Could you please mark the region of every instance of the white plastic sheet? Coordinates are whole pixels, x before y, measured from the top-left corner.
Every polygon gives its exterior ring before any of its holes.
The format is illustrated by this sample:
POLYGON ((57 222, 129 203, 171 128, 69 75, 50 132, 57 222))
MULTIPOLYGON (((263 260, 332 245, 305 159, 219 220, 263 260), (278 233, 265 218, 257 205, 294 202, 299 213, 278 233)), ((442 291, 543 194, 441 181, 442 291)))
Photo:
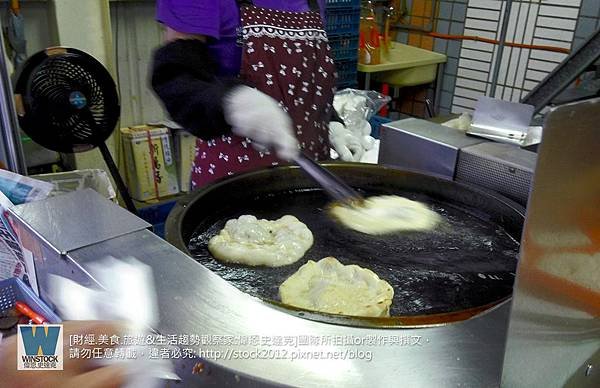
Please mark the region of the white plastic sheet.
MULTIPOLYGON (((131 333, 124 334, 151 335, 150 328, 157 326, 159 317, 152 269, 131 256, 120 260, 113 257, 108 257, 90 265, 86 270, 104 286, 106 290, 97 290, 84 287, 68 279, 50 274, 50 298, 55 305, 58 313, 64 320, 112 320, 129 322, 131 333)), ((103 364, 122 363, 127 367, 129 379, 126 388, 153 388, 163 385, 160 379, 179 380, 169 360, 149 358, 151 353, 148 345, 131 345, 137 357, 129 359, 102 359, 103 364)))

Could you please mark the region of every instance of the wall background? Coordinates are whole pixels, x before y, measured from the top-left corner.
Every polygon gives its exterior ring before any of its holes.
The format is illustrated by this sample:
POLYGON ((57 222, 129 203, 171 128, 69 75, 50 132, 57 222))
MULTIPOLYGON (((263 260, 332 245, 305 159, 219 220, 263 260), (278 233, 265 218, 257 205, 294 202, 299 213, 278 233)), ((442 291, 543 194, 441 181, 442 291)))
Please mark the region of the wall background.
MULTIPOLYGON (((546 45, 570 49, 578 46, 600 26, 600 0, 514 0, 511 11, 507 40, 518 43, 546 45)), ((397 40, 402 43, 433 50, 445 54, 448 58, 441 83, 441 92, 438 98, 441 114, 458 113, 472 110, 478 97, 489 92, 492 71, 497 52, 497 45, 465 40, 452 40, 433 38, 418 32, 403 31, 398 34, 397 40)), ((474 35, 498 40, 506 0, 440 0, 437 7, 434 31, 442 34, 461 35, 474 35)), ((495 97, 511 101, 518 101, 561 62, 568 54, 506 47, 503 57, 495 97)), ((400 91, 405 98, 401 112, 423 116, 422 101, 433 93, 431 88, 420 88, 420 90, 400 91)), ((427 15, 433 0, 409 0, 409 12, 417 23, 427 15)))
MULTIPOLYGON (((114 0, 110 4, 114 55, 117 59, 116 67, 120 88, 122 108, 121 127, 159 120, 165 117, 164 111, 148 86, 149 68, 152 49, 161 43, 161 28, 154 20, 155 0, 114 0)), ((476 99, 488 91, 494 57, 497 53, 495 45, 477 42, 433 38, 421 32, 401 31, 397 37, 397 41, 447 54, 448 58, 441 81, 441 91, 438 97, 441 115, 471 110, 476 99)), ((567 48, 576 47, 600 26, 600 0, 514 0, 507 40, 518 42, 550 45, 567 48)), ((435 7, 434 31, 445 34, 462 35, 478 35, 493 38, 498 37, 504 0, 407 0, 408 24, 424 26, 430 22, 431 7, 435 7)), ((522 49, 508 48, 502 64, 496 96, 508 100, 517 101, 559 63, 567 54, 522 49)), ((29 54, 54 44, 48 21, 48 2, 41 0, 22 0, 22 11, 25 17, 29 54)), ((424 117, 424 98, 433 97, 433 86, 401 89, 401 112, 424 117)), ((6 6, 6 0, 0 0, 1 5, 6 6)))

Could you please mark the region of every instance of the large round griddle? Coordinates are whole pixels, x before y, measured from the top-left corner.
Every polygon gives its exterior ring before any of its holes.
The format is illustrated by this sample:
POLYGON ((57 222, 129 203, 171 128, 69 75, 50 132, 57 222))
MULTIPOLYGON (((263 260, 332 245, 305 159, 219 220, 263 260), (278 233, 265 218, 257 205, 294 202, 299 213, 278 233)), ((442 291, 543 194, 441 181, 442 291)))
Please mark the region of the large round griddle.
POLYGON ((167 239, 199 262, 244 292, 274 303, 294 314, 328 322, 382 326, 434 324, 466 319, 510 297, 515 275, 520 236, 523 224, 523 208, 511 201, 475 188, 429 176, 372 165, 338 163, 325 165, 365 196, 388 194, 398 195, 426 203, 443 217, 442 225, 430 232, 414 232, 380 236, 371 236, 350 230, 336 223, 327 215, 328 197, 296 167, 281 167, 258 171, 221 181, 189 196, 174 208, 167 222, 167 239), (309 259, 316 260, 332 255, 345 264, 356 264, 372 270, 392 285, 395 293, 391 311, 392 318, 354 319, 303 312, 279 303, 278 286, 309 259), (220 231, 227 220, 251 213, 259 218, 275 219, 287 214, 295 215, 311 229, 316 241, 304 258, 292 265, 277 268, 255 267, 222 264, 213 258, 207 248, 208 240, 220 231))

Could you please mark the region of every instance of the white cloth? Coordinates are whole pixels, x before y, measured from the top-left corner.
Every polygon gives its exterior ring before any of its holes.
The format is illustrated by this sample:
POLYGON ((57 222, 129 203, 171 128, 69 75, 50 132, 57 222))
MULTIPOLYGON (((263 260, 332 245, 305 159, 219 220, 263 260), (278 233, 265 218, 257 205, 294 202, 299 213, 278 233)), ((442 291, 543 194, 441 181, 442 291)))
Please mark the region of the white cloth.
POLYGON ((352 161, 357 162, 361 160, 366 151, 372 150, 375 139, 370 136, 371 128, 370 124, 365 119, 364 122, 358 127, 351 129, 338 122, 331 122, 329 125, 329 138, 331 145, 338 155, 341 160, 346 161, 352 161))
MULTIPOLYGON (((158 322, 158 311, 152 271, 150 267, 131 257, 120 260, 109 256, 85 268, 106 290, 95 290, 80 285, 68 279, 55 275, 49 277, 49 295, 59 314, 64 320, 115 320, 129 322, 132 332, 123 334, 150 335, 150 327, 155 327, 158 322)), ((168 359, 153 359, 149 357, 150 351, 146 345, 132 345, 138 358, 126 359, 100 359, 103 364, 123 363, 127 369, 128 381, 125 388, 156 388, 165 384, 158 379, 179 380, 168 359)))
POLYGON ((299 152, 298 142, 292 130, 292 120, 276 100, 265 94, 253 88, 246 86, 235 87, 225 98, 224 105, 225 120, 232 126, 232 130, 235 135, 249 138, 261 146, 274 149, 280 159, 292 160, 299 152))
MULTIPOLYGON (((363 154, 362 158, 360 159, 360 163, 373 164, 378 164, 378 158, 379 152, 380 140, 374 138, 373 144, 373 148, 363 154)), ((335 149, 331 147, 330 151, 330 155, 331 159, 335 160, 340 159, 339 155, 335 149)))
POLYGON ((361 163, 378 164, 379 149, 380 145, 380 140, 376 139, 373 142, 373 146, 369 151, 365 152, 365 153, 360 161, 361 163))
POLYGON ((466 112, 461 114, 458 118, 452 119, 441 124, 441 125, 460 130, 464 132, 466 132, 470 127, 472 120, 471 115, 466 112))
POLYGON ((356 136, 342 124, 337 122, 331 122, 329 125, 329 139, 332 146, 339 156, 339 158, 345 161, 359 161, 364 153, 364 149, 361 143, 360 138, 356 136))
POLYGON ((360 162, 363 158, 366 152, 372 150, 376 140, 370 136, 372 131, 371 124, 364 118, 368 116, 367 101, 367 97, 357 93, 348 93, 342 92, 335 95, 333 104, 338 114, 344 121, 345 125, 337 122, 331 122, 329 126, 329 139, 332 147, 336 152, 341 160, 347 161, 360 162))

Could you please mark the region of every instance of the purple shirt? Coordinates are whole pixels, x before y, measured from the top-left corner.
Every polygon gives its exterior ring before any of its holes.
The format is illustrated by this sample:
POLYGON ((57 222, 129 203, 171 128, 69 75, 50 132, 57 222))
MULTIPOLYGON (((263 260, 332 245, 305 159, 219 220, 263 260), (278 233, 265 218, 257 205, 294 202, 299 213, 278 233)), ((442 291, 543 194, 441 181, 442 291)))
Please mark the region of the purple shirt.
MULTIPOLYGON (((183 33, 206 35, 215 39, 210 40, 209 47, 213 57, 220 65, 220 75, 237 75, 240 69, 241 59, 241 48, 236 45, 237 33, 237 28, 240 24, 240 18, 238 6, 235 0, 157 0, 157 20, 176 31, 183 33)), ((302 12, 309 11, 308 0, 253 0, 254 6, 292 12, 302 12)), ((325 0, 318 0, 322 15, 324 15, 325 0)))

